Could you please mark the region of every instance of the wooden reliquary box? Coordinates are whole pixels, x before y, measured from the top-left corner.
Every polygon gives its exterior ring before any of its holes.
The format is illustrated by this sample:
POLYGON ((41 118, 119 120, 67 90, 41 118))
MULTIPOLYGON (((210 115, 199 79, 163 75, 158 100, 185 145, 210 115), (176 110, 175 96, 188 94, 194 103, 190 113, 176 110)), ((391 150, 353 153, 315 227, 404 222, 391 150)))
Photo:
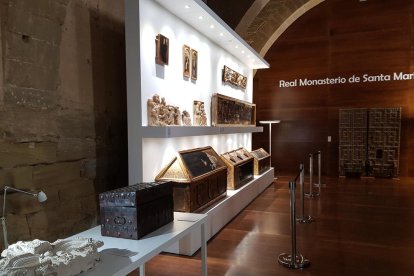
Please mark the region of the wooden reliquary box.
POLYGON ((152 182, 148 183, 141 183, 99 194, 100 211, 101 233, 103 236, 107 236, 134 239, 139 239, 149 233, 174 220, 173 205, 173 191, 171 182, 152 182))
POLYGON ((270 154, 266 152, 263 148, 259 148, 259 149, 252 151, 251 154, 254 158, 254 175, 259 175, 270 169, 271 166, 270 161, 270 154))
POLYGON ((179 151, 177 156, 155 177, 156 181, 172 181, 173 185, 174 211, 185 212, 197 212, 209 206, 223 197, 227 196, 227 167, 212 147, 204 147, 189 150, 179 151))
POLYGON ((248 151, 243 148, 239 148, 239 149, 224 153, 221 156, 225 162, 228 168, 227 181, 227 189, 237 189, 245 184, 250 181, 253 177, 253 165, 254 159, 252 155, 248 151))
POLYGON ((212 126, 232 126, 236 125, 243 126, 256 126, 256 105, 248 102, 243 101, 216 93, 212 97, 211 112, 211 116, 212 126))

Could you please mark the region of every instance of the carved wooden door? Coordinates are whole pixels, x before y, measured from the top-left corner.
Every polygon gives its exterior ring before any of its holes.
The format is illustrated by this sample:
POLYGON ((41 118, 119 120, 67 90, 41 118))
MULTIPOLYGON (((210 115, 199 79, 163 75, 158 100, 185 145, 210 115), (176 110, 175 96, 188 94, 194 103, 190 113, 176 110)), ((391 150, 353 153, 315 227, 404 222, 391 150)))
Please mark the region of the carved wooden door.
POLYGON ((387 177, 398 177, 399 169, 400 142, 401 122, 401 108, 373 108, 371 109, 360 108, 356 109, 341 109, 339 115, 339 176, 364 176, 387 177))
POLYGON ((366 174, 365 166, 367 142, 367 109, 363 108, 358 109, 341 109, 339 115, 339 176, 365 176, 366 174))
POLYGON ((400 142, 401 114, 401 108, 377 108, 369 110, 368 149, 369 175, 377 177, 398 177, 399 171, 400 142))

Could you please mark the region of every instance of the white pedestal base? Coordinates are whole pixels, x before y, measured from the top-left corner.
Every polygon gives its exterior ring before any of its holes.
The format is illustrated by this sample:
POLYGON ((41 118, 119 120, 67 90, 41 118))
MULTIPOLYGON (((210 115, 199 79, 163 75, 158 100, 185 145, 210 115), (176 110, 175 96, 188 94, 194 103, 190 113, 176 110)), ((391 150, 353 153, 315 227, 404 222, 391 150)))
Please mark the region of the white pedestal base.
MULTIPOLYGON (((233 218, 274 181, 274 168, 272 168, 261 175, 257 176, 251 181, 240 188, 236 190, 227 190, 227 197, 205 210, 200 213, 208 214, 206 223, 205 224, 206 237, 207 241, 218 232, 233 218)), ((186 255, 192 256, 201 246, 200 234, 191 233, 183 238, 178 242, 169 247, 165 252, 186 255)))

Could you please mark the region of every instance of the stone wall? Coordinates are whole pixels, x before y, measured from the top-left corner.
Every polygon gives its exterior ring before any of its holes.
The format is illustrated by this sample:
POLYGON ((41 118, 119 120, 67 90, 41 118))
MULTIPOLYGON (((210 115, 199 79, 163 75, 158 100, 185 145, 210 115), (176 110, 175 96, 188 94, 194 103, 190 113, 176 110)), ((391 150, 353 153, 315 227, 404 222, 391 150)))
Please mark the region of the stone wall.
POLYGON ((9 243, 35 238, 53 241, 96 225, 98 219, 97 196, 100 192, 127 185, 127 142, 124 13, 123 1, 101 0, 0 0, 0 185, 0 189, 6 185, 27 190, 44 190, 49 200, 41 204, 23 194, 8 193, 6 207, 9 243))

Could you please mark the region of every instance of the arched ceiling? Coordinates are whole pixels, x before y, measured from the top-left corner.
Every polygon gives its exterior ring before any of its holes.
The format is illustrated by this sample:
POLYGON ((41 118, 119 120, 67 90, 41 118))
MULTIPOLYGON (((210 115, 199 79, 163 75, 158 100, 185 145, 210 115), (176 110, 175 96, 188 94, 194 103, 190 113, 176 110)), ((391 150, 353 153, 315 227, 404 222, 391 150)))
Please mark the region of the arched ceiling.
POLYGON ((268 50, 282 33, 299 17, 315 6, 325 0, 246 0, 242 1, 238 0, 229 0, 225 1, 219 0, 205 0, 206 4, 215 12, 232 28, 252 46, 260 55, 264 57, 268 50))

